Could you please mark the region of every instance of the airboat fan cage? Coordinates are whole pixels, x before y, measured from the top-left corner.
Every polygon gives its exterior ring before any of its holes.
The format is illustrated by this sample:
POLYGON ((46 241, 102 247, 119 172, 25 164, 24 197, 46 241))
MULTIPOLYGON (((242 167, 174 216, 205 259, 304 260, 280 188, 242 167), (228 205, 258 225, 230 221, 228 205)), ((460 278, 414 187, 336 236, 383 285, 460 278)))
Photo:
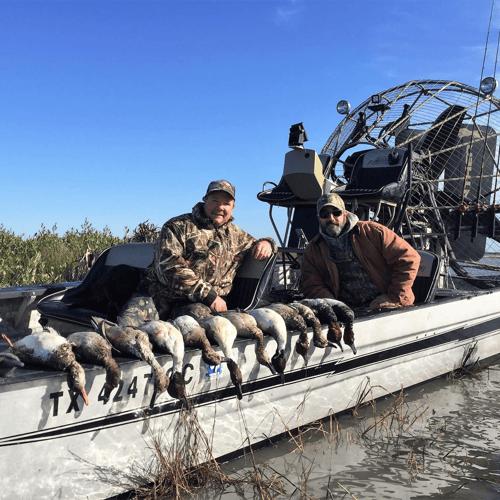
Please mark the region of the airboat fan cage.
MULTIPOLYGON (((397 230, 417 248, 437 252, 444 257, 443 262, 452 268, 443 273, 449 278, 463 279, 467 284, 481 287, 498 286, 500 275, 500 229, 498 217, 500 198, 498 181, 499 167, 500 100, 493 96, 485 94, 474 88, 454 81, 422 80, 407 83, 372 96, 347 115, 330 136, 321 152, 334 158, 328 175, 338 182, 349 182, 352 170, 362 151, 370 148, 385 149, 412 147, 412 161, 410 194, 397 230)), ((382 212, 378 219, 384 224, 382 212)))

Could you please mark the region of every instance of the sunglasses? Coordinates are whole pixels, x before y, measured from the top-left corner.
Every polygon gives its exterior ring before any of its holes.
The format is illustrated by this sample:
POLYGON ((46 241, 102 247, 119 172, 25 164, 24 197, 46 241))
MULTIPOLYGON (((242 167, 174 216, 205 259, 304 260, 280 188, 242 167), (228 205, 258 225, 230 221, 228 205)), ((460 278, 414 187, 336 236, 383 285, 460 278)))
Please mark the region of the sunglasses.
POLYGON ((328 219, 332 215, 337 218, 338 217, 340 217, 343 213, 343 211, 338 209, 330 211, 326 210, 321 210, 319 214, 319 217, 322 219, 328 219))

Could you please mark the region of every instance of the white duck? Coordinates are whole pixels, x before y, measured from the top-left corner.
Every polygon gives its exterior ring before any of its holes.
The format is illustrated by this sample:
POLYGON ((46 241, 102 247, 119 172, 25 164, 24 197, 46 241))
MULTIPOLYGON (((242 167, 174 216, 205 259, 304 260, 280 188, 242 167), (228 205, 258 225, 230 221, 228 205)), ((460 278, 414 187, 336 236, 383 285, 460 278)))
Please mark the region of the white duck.
POLYGON ((108 403, 112 390, 118 386, 121 376, 121 371, 116 361, 112 356, 112 348, 110 343, 100 335, 93 331, 87 331, 83 332, 75 332, 68 336, 67 340, 73 345, 73 349, 75 353, 80 360, 105 367, 106 373, 106 378, 103 396, 104 403, 108 403))
POLYGON ((237 335, 237 329, 229 320, 220 316, 212 316, 198 319, 200 326, 205 329, 206 334, 209 339, 217 342, 226 357, 222 360, 227 363, 231 379, 237 390, 237 397, 241 400, 243 396, 241 387, 242 383, 242 375, 239 367, 233 357, 232 348, 237 335))
POLYGON ((98 317, 92 317, 92 324, 95 330, 101 335, 109 340, 114 348, 121 352, 132 356, 147 362, 152 368, 154 375, 154 389, 152 398, 150 404, 150 408, 154 407, 155 401, 158 395, 163 393, 167 388, 169 381, 165 371, 157 361, 152 351, 152 346, 146 333, 131 326, 120 326, 98 317))
POLYGON ((270 369, 273 375, 275 375, 276 371, 271 362, 269 355, 265 349, 263 337, 264 335, 262 330, 258 327, 257 322, 253 316, 245 312, 237 311, 226 311, 224 312, 218 313, 229 320, 237 329, 237 336, 246 339, 256 339, 255 352, 257 361, 262 365, 270 369))
POLYGON ((187 399, 183 374, 184 342, 182 334, 172 323, 159 320, 145 322, 137 328, 147 333, 152 344, 162 351, 171 354, 173 361, 172 375, 167 390, 170 396, 181 401, 187 409, 189 406, 187 399))
POLYGON ((202 358, 205 363, 209 365, 216 366, 222 362, 222 359, 220 355, 214 351, 206 335, 205 331, 193 317, 189 315, 184 315, 175 318, 174 322, 181 333, 183 337, 185 345, 200 348, 202 352, 202 358))
POLYGON ((9 344, 11 352, 23 362, 27 364, 32 364, 45 366, 69 372, 68 373, 68 384, 70 389, 81 394, 87 406, 89 403, 85 387, 86 380, 84 368, 76 361, 75 355, 72 349, 72 345, 53 328, 48 327, 39 332, 33 333, 21 339, 13 344, 7 336, 2 333, 2 338, 9 344))
POLYGON ((282 383, 284 383, 284 372, 286 365, 285 350, 287 338, 287 333, 285 321, 277 312, 267 308, 259 308, 247 312, 256 319, 258 327, 266 334, 270 335, 277 341, 277 348, 276 353, 272 356, 271 361, 276 371, 280 374, 282 383))

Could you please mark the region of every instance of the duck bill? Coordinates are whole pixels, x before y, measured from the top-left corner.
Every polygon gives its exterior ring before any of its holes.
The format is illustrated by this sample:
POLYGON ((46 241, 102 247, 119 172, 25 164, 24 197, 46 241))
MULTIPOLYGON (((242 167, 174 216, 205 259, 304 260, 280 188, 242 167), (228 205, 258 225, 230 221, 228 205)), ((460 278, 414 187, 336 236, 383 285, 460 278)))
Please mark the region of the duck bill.
POLYGON ((87 396, 86 390, 82 388, 81 393, 84 401, 87 406, 89 405, 88 394, 87 396))
POLYGON ((336 349, 339 348, 340 348, 342 352, 344 352, 343 348, 340 342, 338 341, 329 341, 329 346, 330 346, 336 349))
POLYGON ((349 344, 346 344, 351 348, 354 355, 358 354, 357 353, 357 350, 354 344, 354 342, 353 342, 349 344))
POLYGON ((310 355, 304 354, 302 356, 304 360, 304 366, 306 367, 308 366, 309 356, 310 355))
POLYGON ((188 400, 186 396, 182 396, 179 398, 179 402, 180 400, 182 406, 187 410, 190 410, 191 407, 188 400))
POLYGON ((242 400, 243 398, 242 387, 240 383, 237 383, 235 384, 237 396, 238 400, 242 400))
POLYGON ((273 367, 272 363, 269 362, 264 365, 267 366, 270 370, 273 375, 276 375, 277 373, 276 369, 273 367))

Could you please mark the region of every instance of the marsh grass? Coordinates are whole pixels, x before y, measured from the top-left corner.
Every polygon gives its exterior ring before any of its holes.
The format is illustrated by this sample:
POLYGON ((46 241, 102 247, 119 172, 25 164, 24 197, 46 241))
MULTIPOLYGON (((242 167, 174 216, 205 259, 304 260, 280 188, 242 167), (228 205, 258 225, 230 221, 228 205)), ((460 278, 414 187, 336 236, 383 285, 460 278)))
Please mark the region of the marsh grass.
POLYGON ((130 230, 126 227, 124 237, 120 238, 113 235, 107 225, 101 232, 94 228, 87 218, 79 229, 72 228, 60 236, 57 230, 57 224, 48 230, 42 223, 40 230, 31 237, 26 238, 22 235, 17 235, 0 224, 0 287, 23 286, 64 282, 81 281, 102 251, 111 246, 127 242, 142 242, 155 241, 159 230, 155 225, 146 221, 141 223, 129 234, 130 230))
MULTIPOLYGON (((146 416, 145 420, 151 442, 150 448, 152 455, 151 462, 140 467, 135 466, 135 477, 139 473, 146 485, 123 484, 121 488, 131 491, 132 497, 138 500, 169 499, 185 499, 194 497, 202 492, 210 491, 214 495, 222 493, 227 486, 234 486, 237 491, 244 485, 252 485, 259 497, 265 500, 270 500, 284 491, 280 475, 267 468, 266 464, 258 464, 253 460, 253 468, 243 474, 227 475, 214 457, 212 445, 213 433, 209 438, 203 430, 199 423, 196 411, 181 409, 172 440, 168 441, 153 431, 146 416)), ((250 454, 253 458, 253 452, 250 448, 250 454)))
MULTIPOLYGON (((398 457, 402 472, 406 471, 409 483, 425 478, 427 474, 435 474, 431 468, 438 460, 454 471, 453 478, 461 483, 455 487, 456 492, 473 480, 470 475, 477 474, 477 467, 484 466, 484 475, 479 479, 498 484, 498 475, 488 473, 488 465, 481 462, 485 456, 471 457, 467 451, 467 445, 458 440, 450 445, 446 419, 441 419, 433 414, 427 419, 430 407, 407 398, 404 390, 386 398, 375 400, 373 396, 377 392, 368 379, 360 387, 355 409, 340 416, 332 414, 324 419, 301 427, 290 421, 286 422, 276 413, 283 427, 285 437, 281 442, 288 448, 287 457, 294 457, 284 470, 272 460, 261 463, 259 456, 250 446, 245 459, 245 466, 236 472, 218 462, 214 457, 211 444, 213 433, 207 437, 201 429, 194 411, 184 412, 175 432, 175 442, 166 444, 159 437, 153 439, 154 458, 147 469, 148 486, 134 487, 134 497, 141 500, 199 498, 220 498, 229 487, 238 497, 269 500, 276 498, 311 500, 315 498, 363 499, 363 495, 358 486, 337 480, 335 473, 326 473, 324 453, 337 454, 339 446, 360 442, 376 451, 398 457), (322 489, 326 496, 317 497, 318 482, 323 482, 322 489), (323 451, 320 456, 314 449, 323 451), (347 422, 347 429, 341 426, 347 422)), ((245 406, 237 402, 242 424, 248 443, 250 438, 245 419, 245 406)), ((307 394, 297 408, 298 415, 306 404, 307 394)))

